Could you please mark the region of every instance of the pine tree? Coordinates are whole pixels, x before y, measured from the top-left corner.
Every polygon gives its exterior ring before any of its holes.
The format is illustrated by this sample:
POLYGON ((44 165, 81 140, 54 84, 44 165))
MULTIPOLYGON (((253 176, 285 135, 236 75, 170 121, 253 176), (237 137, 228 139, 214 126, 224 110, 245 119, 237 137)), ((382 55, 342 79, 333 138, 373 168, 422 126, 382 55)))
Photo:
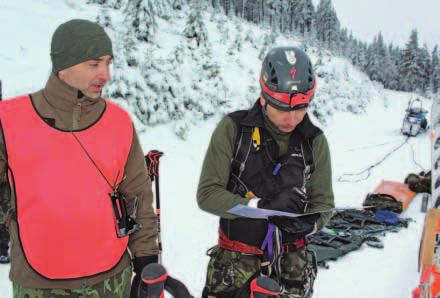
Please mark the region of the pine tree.
POLYGON ((378 81, 385 85, 388 79, 388 70, 390 70, 385 67, 386 63, 387 55, 387 48, 384 42, 383 37, 381 32, 379 32, 379 33, 376 40, 375 50, 377 58, 378 66, 378 71, 377 69, 378 77, 378 81))
POLYGON ((422 61, 422 57, 420 49, 418 43, 418 34, 417 30, 413 30, 410 35, 410 39, 402 53, 400 60, 399 71, 401 78, 401 84, 400 89, 406 91, 414 91, 421 88, 424 84, 424 78, 425 74, 424 65, 422 61))
POLYGON ((266 0, 265 2, 266 12, 266 22, 271 26, 269 27, 273 30, 280 32, 284 32, 286 27, 284 22, 283 15, 287 15, 288 7, 288 3, 284 1, 276 0, 266 0))
POLYGON ((248 1, 249 0, 238 0, 236 6, 237 11, 238 9, 238 14, 236 14, 242 18, 245 18, 246 5, 248 1))
POLYGON ((340 23, 335 10, 332 4, 331 0, 321 0, 317 8, 316 17, 316 33, 318 41, 319 41, 330 50, 336 50, 339 46, 337 43, 339 39, 340 23))
POLYGON ((352 64, 356 66, 359 66, 359 43, 355 38, 354 39, 352 34, 350 31, 349 40, 350 46, 349 48, 349 52, 347 58, 349 58, 352 64))
POLYGON ((129 1, 125 11, 126 15, 126 23, 129 23, 133 27, 136 38, 140 41, 150 42, 157 28, 157 25, 155 17, 157 13, 155 7, 157 6, 153 0, 132 0, 129 1))
POLYGON ((288 15, 288 31, 291 32, 297 30, 297 22, 299 7, 299 1, 301 0, 289 0, 288 3, 288 7, 287 11, 288 15))
POLYGON ((184 98, 181 94, 185 94, 182 88, 182 84, 180 79, 181 73, 179 73, 179 64, 177 61, 177 55, 167 59, 159 58, 154 58, 155 50, 151 48, 140 70, 148 88, 146 92, 148 96, 148 104, 145 108, 148 116, 148 122, 150 125, 163 123, 180 120, 184 114, 184 109, 182 105, 184 98))
POLYGON ((115 9, 120 9, 124 7, 128 4, 128 0, 106 0, 108 8, 109 7, 115 9))
MULTIPOLYGON (((205 119, 228 108, 228 105, 224 95, 225 91, 225 87, 220 72, 220 65, 216 60, 212 53, 212 46, 208 39, 207 31, 202 16, 200 7, 197 2, 192 5, 183 33, 184 39, 184 44, 182 47, 182 55, 186 57, 186 65, 191 68, 192 76, 184 84, 180 84, 186 91, 181 93, 187 95, 182 99, 185 118, 194 119, 191 121, 197 121, 205 119)), ((175 128, 178 135, 182 138, 186 137, 184 133, 187 123, 179 122, 175 128)))
POLYGON ((426 44, 425 43, 424 47, 419 50, 419 60, 422 67, 422 71, 420 80, 421 84, 418 88, 424 93, 430 88, 431 84, 432 72, 432 68, 431 55, 430 55, 426 44))
POLYGON ((367 51, 368 47, 366 43, 364 42, 359 42, 359 46, 358 57, 359 64, 358 65, 360 66, 361 70, 365 71, 367 63, 367 51))
POLYGON ((244 39, 245 41, 250 43, 253 47, 256 47, 255 42, 255 37, 253 31, 250 29, 248 29, 245 34, 245 38, 244 39))
POLYGON ((358 66, 359 66, 358 56, 359 54, 359 44, 358 40, 354 38, 352 33, 351 30, 348 36, 348 40, 346 45, 344 46, 342 43, 342 51, 345 52, 344 56, 350 60, 353 65, 358 66))
POLYGON ((263 60, 266 55, 271 47, 273 46, 276 40, 276 34, 272 31, 273 32, 269 33, 266 32, 263 38, 263 44, 259 53, 258 59, 263 60))
POLYGON ((296 30, 298 32, 303 36, 311 34, 313 26, 315 15, 315 9, 311 0, 289 0, 289 5, 290 31, 296 30))
POLYGON ((107 0, 87 0, 87 2, 85 3, 90 4, 96 4, 103 5, 107 3, 107 0))
POLYGON ((371 80, 380 81, 380 60, 378 55, 377 38, 375 37, 372 44, 368 46, 367 52, 366 53, 367 59, 367 63, 365 66, 365 70, 371 80))
POLYGON ((171 0, 171 5, 172 9, 177 10, 181 10, 186 3, 186 1, 184 0, 171 0))
POLYGON ((221 37, 221 41, 223 45, 224 44, 229 41, 229 38, 230 32, 226 16, 222 14, 220 14, 217 19, 216 23, 216 27, 221 37))
POLYGON ((200 2, 196 1, 193 5, 184 29, 183 34, 187 39, 191 40, 195 43, 196 47, 202 46, 206 44, 208 40, 207 30, 202 18, 200 2))
POLYGON ((111 18, 107 8, 106 7, 102 7, 100 10, 100 12, 97 17, 97 23, 104 27, 104 28, 113 29, 111 18))
POLYGON ((242 34, 243 29, 240 21, 236 22, 235 23, 236 35, 227 52, 227 54, 231 56, 236 55, 236 53, 241 51, 243 42, 242 34))
POLYGON ((347 28, 344 28, 340 31, 339 36, 339 43, 338 41, 339 47, 339 51, 341 55, 345 57, 349 57, 350 55, 349 51, 350 53, 351 46, 350 42, 347 28))
POLYGON ((438 47, 436 44, 432 52, 432 59, 431 57, 432 65, 432 75, 431 77, 432 91, 435 95, 439 92, 440 86, 440 67, 438 47))
POLYGON ((384 85, 385 87, 390 89, 397 90, 399 87, 399 80, 398 65, 395 52, 392 44, 390 44, 386 52, 384 60, 384 64, 383 69, 385 73, 385 80, 384 85))
POLYGON ((172 5, 173 4, 169 2, 172 0, 154 0, 153 3, 155 12, 159 17, 167 19, 170 17, 170 13, 172 5))
POLYGON ((148 95, 143 77, 139 74, 138 67, 141 62, 139 58, 136 40, 132 30, 125 28, 120 31, 116 40, 114 49, 115 55, 113 66, 113 70, 112 79, 106 89, 106 93, 109 97, 118 101, 130 110, 131 110, 138 120, 147 125, 148 123, 149 116, 147 112, 146 98, 148 95))

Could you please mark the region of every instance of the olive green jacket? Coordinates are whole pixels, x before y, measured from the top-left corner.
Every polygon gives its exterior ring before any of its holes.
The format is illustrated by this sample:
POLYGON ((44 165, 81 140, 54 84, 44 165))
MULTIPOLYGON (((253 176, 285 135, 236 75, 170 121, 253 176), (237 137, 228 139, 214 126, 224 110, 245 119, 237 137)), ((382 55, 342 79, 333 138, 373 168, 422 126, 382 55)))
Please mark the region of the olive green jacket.
MULTIPOLYGON (((200 208, 208 212, 224 218, 231 219, 236 217, 226 212, 238 204, 247 205, 249 200, 237 194, 233 194, 226 189, 231 171, 230 166, 234 151, 234 144, 236 139, 237 129, 235 124, 229 116, 226 116, 218 125, 214 131, 205 157, 198 186, 197 197, 198 204, 200 208)), ((310 202, 306 212, 310 212, 328 210, 334 207, 334 199, 332 187, 332 174, 329 148, 326 138, 323 133, 314 138, 312 146, 315 168, 310 180, 306 186, 310 202)), ((279 131, 265 116, 265 121, 266 127, 275 139, 280 148, 280 156, 287 151, 290 134, 279 131)), ((318 223, 318 227, 321 228, 328 222, 331 216, 331 212, 324 212, 321 217, 318 223)))
MULTIPOLYGON (((151 182, 148 177, 146 170, 143 151, 141 147, 135 130, 133 128, 133 135, 131 147, 125 167, 126 179, 119 185, 119 189, 126 197, 130 215, 133 207, 134 198, 138 196, 137 221, 143 225, 141 230, 129 237, 129 250, 124 255, 119 263, 110 271, 87 278, 81 278, 73 280, 53 281, 44 278, 32 270, 25 258, 19 241, 16 220, 10 215, 14 213, 9 211, 6 217, 0 214, 0 219, 5 217, 5 221, 11 236, 11 261, 10 280, 27 288, 64 288, 69 289, 90 286, 101 282, 117 274, 129 266, 132 257, 154 255, 158 255, 156 217, 152 208, 153 197, 151 187, 151 182)), ((67 130, 81 130, 96 122, 105 108, 105 103, 102 98, 96 99, 85 97, 78 99, 78 90, 68 85, 52 74, 49 79, 44 89, 31 95, 34 106, 42 117, 55 119, 55 126, 60 129, 67 130)), ((1 178, 5 179, 7 162, 2 132, 0 130, 0 168, 1 178)), ((15 202, 14 191, 12 191, 10 202, 3 202, 0 213, 9 206, 10 210, 15 210, 15 202)), ((47 231, 47 237, 50 237, 51 231, 47 231)), ((69 158, 68 153, 65 158, 69 158)))

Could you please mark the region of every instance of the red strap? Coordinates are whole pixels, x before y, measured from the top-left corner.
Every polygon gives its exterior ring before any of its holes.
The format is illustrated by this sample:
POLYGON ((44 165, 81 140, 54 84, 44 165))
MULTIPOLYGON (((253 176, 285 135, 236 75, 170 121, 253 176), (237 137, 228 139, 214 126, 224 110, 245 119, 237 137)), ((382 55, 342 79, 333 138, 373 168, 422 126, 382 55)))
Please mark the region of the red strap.
POLYGON ((163 155, 163 152, 156 150, 152 150, 147 153, 148 158, 148 175, 151 177, 157 177, 158 175, 159 158, 163 155))
MULTIPOLYGON (((238 241, 230 240, 223 231, 219 228, 219 239, 218 243, 219 247, 229 250, 238 252, 251 254, 262 255, 264 251, 258 248, 238 241)), ((283 253, 287 253, 291 251, 305 247, 306 245, 310 243, 310 239, 303 238, 302 239, 298 239, 291 243, 285 244, 283 246, 283 253)))
POLYGON ((264 254, 262 250, 256 247, 248 245, 244 243, 238 241, 230 240, 224 233, 220 228, 219 230, 219 239, 218 243, 219 247, 229 250, 243 253, 260 255, 264 254))
POLYGON ((167 280, 168 276, 167 272, 166 274, 165 272, 164 274, 155 279, 149 280, 142 278, 142 281, 147 284, 150 285, 158 283, 165 282, 167 280))
POLYGON ((283 253, 287 253, 296 249, 299 249, 304 247, 311 242, 309 241, 311 240, 304 238, 300 239, 295 240, 293 243, 284 244, 283 247, 283 253), (290 248, 294 245, 293 249, 290 248))

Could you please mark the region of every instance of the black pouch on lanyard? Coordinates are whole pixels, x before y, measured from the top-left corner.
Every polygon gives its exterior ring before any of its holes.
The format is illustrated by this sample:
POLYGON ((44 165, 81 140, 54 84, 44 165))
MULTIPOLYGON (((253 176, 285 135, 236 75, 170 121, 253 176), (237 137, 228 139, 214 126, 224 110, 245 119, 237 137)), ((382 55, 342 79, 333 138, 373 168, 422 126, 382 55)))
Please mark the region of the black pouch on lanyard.
POLYGON ((136 207, 134 209, 133 215, 129 215, 127 210, 127 206, 125 197, 120 192, 116 191, 109 194, 111 199, 116 221, 115 221, 117 236, 121 238, 128 236, 136 232, 141 229, 142 225, 135 221, 135 217, 136 207))

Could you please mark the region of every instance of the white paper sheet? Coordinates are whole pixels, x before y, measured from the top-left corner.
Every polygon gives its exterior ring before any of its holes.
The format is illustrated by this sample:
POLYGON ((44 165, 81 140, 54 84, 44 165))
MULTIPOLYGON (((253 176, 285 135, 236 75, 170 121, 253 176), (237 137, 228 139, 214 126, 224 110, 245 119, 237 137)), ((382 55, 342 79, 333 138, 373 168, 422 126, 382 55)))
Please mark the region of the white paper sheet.
POLYGON ((280 216, 297 217, 302 215, 303 214, 299 214, 287 212, 272 210, 258 208, 246 206, 244 205, 236 205, 236 206, 228 210, 227 212, 235 215, 249 218, 258 219, 266 219, 270 216, 280 216))

